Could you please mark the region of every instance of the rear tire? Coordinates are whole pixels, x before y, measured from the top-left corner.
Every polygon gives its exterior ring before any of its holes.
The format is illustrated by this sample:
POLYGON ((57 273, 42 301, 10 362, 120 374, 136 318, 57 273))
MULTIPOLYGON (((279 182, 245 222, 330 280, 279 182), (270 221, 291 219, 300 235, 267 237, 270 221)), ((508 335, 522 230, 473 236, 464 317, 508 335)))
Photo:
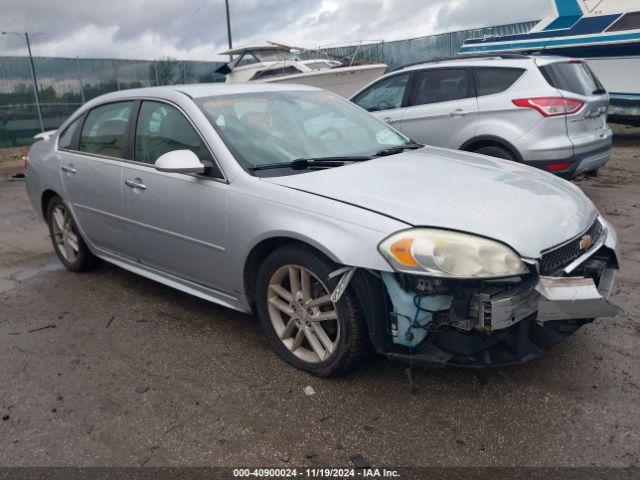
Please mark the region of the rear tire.
POLYGON ((516 160, 513 154, 504 148, 499 146, 494 146, 493 145, 489 146, 481 147, 473 152, 484 155, 503 159, 512 161, 516 160))
POLYGON ((69 270, 73 272, 87 271, 95 267, 98 263, 98 259, 90 251, 79 233, 74 220, 68 208, 64 202, 60 197, 54 196, 50 201, 47 207, 46 217, 49 228, 50 235, 55 252, 62 264, 69 270))
POLYGON ((599 168, 592 170, 586 172, 585 176, 591 178, 595 178, 599 176, 599 168))
POLYGON ((320 377, 331 377, 343 375, 355 369, 369 355, 370 347, 365 319, 356 294, 348 288, 336 306, 328 298, 340 279, 329 279, 328 275, 339 267, 317 251, 304 245, 291 244, 282 247, 268 256, 259 269, 256 284, 256 306, 263 332, 278 355, 289 364, 320 377))

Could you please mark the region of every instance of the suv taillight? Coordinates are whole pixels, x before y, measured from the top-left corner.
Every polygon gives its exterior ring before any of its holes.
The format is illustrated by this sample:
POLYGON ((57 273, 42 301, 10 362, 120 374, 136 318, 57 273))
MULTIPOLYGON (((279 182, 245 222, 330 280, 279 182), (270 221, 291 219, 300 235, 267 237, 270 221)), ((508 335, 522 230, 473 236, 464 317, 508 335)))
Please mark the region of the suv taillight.
POLYGON ((27 151, 27 153, 24 157, 23 155, 24 165, 24 174, 26 175, 28 171, 29 156, 28 158, 29 153, 27 151))
POLYGON ((516 99, 512 100, 513 104, 519 107, 530 108, 535 109, 545 117, 549 117, 567 115, 573 114, 577 112, 583 107, 584 103, 578 100, 574 99, 559 97, 541 97, 537 98, 532 98, 516 99))

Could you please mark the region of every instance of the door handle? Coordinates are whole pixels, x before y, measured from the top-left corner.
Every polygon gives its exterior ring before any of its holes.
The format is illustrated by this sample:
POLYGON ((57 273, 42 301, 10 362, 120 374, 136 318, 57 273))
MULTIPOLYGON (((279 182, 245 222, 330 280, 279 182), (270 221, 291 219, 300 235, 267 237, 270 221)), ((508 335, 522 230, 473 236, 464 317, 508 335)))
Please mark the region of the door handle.
POLYGON ((384 122, 390 124, 394 123, 398 120, 389 117, 385 117, 387 118, 384 118, 384 122))
POLYGON ((133 189, 146 190, 146 186, 144 184, 131 180, 126 180, 125 183, 127 186, 133 189))
POLYGON ((62 171, 70 174, 74 174, 77 172, 76 169, 71 166, 62 165, 61 168, 62 171))
POLYGON ((454 117, 459 116, 466 116, 470 114, 470 112, 465 110, 460 109, 456 109, 455 111, 450 112, 450 116, 454 117))

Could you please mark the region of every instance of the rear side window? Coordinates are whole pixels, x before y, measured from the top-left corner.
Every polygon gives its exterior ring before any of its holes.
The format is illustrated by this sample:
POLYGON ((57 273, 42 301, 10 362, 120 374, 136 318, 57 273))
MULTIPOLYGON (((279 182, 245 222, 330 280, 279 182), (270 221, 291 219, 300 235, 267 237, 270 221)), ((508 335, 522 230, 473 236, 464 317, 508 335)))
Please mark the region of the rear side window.
POLYGON ((409 99, 408 105, 412 106, 430 104, 468 98, 474 96, 468 69, 439 69, 435 70, 427 70, 416 73, 409 99))
POLYGON ((394 109, 402 107, 403 102, 409 78, 409 74, 396 75, 380 81, 354 98, 353 102, 370 112, 394 109))
POLYGON ((522 76, 525 71, 524 69, 506 68, 475 68, 474 73, 476 85, 477 96, 482 96, 500 93, 508 89, 522 76))
POLYGON ((133 105, 133 101, 109 104, 97 107, 90 111, 84 124, 81 135, 79 149, 84 152, 117 158, 124 158, 124 151, 125 137, 129 118, 133 105))
POLYGON ((622 31, 640 29, 640 12, 634 12, 626 14, 611 26, 607 31, 622 31))
POLYGON ((60 136, 58 142, 58 147, 64 149, 69 149, 73 147, 73 140, 83 117, 81 116, 69 125, 60 136))
POLYGON ((549 84, 555 88, 577 94, 586 96, 606 93, 602 85, 588 66, 582 62, 565 62, 561 63, 554 63, 540 67, 541 72, 549 84))

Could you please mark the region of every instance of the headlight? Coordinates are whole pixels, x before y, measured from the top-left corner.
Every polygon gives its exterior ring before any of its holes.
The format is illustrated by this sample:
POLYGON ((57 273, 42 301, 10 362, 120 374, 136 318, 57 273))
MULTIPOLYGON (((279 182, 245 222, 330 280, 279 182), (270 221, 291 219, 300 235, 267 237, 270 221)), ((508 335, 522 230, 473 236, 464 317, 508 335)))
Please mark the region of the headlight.
POLYGON ((394 269, 399 272, 446 277, 469 278, 491 278, 515 276, 528 273, 528 269, 521 259, 512 249, 501 243, 473 235, 437 229, 415 229, 399 232, 389 237, 380 243, 379 250, 394 269))

